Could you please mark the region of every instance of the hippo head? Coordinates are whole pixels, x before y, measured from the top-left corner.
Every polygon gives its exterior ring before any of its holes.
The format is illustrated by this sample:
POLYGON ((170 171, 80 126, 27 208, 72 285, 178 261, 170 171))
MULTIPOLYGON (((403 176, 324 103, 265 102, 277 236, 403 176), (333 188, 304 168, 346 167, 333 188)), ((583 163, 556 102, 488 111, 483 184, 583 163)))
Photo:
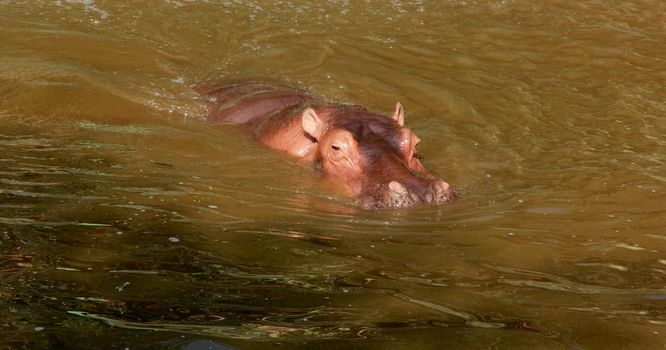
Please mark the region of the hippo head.
POLYGON ((378 115, 358 106, 337 106, 321 108, 307 108, 302 114, 302 124, 304 131, 316 141, 317 148, 315 157, 325 177, 347 189, 367 207, 386 207, 390 208, 410 206, 418 203, 435 204, 446 202, 455 197, 455 192, 448 184, 425 169, 416 152, 416 145, 421 141, 412 131, 404 126, 404 109, 398 102, 392 117, 378 115))

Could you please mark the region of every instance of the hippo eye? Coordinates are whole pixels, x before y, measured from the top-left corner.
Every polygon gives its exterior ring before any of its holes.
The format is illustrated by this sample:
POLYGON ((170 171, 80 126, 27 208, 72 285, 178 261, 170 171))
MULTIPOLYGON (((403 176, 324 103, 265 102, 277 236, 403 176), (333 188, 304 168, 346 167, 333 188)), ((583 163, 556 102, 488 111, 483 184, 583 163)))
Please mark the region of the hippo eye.
POLYGON ((339 151, 340 149, 340 147, 333 145, 332 144, 331 148, 336 151, 339 151))

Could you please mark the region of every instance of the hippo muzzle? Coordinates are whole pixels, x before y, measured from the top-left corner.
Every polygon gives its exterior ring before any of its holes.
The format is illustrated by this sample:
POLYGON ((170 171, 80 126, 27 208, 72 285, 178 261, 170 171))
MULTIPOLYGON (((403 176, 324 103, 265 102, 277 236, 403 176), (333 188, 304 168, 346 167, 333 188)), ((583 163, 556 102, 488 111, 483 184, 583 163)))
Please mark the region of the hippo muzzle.
POLYGON ((389 182, 387 191, 383 201, 374 206, 393 208, 412 206, 420 203, 434 205, 450 201, 456 196, 456 192, 447 183, 439 178, 428 185, 425 190, 410 190, 398 181, 389 182))

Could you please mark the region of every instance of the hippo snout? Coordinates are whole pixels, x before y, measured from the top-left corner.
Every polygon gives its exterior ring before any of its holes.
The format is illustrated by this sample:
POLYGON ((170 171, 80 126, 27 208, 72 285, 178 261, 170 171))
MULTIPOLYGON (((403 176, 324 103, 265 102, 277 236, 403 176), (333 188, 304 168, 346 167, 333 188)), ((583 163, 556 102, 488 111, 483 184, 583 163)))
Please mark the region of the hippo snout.
MULTIPOLYGON (((445 202, 450 200, 454 198, 456 194, 455 192, 448 183, 440 179, 434 183, 432 187, 433 198, 436 203, 445 202)), ((430 203, 431 201, 427 201, 430 203)))
POLYGON ((435 179, 426 186, 419 188, 410 189, 398 181, 391 181, 388 185, 388 191, 385 202, 382 206, 393 208, 411 206, 419 203, 430 204, 439 204, 451 200, 456 196, 455 192, 450 185, 441 179, 435 179))

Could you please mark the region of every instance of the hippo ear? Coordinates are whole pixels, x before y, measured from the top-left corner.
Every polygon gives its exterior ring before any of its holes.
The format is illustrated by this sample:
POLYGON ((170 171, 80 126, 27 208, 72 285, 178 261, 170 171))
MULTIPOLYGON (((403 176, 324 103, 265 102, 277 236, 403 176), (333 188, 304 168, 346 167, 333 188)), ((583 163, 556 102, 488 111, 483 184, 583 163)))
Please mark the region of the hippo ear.
POLYGON ((318 140, 319 140, 324 128, 324 125, 322 120, 312 108, 307 108, 302 114, 301 118, 303 130, 308 134, 318 140))
POLYGON ((401 127, 404 126, 404 109, 400 102, 397 102, 396 105, 395 110, 392 116, 392 117, 401 127))

